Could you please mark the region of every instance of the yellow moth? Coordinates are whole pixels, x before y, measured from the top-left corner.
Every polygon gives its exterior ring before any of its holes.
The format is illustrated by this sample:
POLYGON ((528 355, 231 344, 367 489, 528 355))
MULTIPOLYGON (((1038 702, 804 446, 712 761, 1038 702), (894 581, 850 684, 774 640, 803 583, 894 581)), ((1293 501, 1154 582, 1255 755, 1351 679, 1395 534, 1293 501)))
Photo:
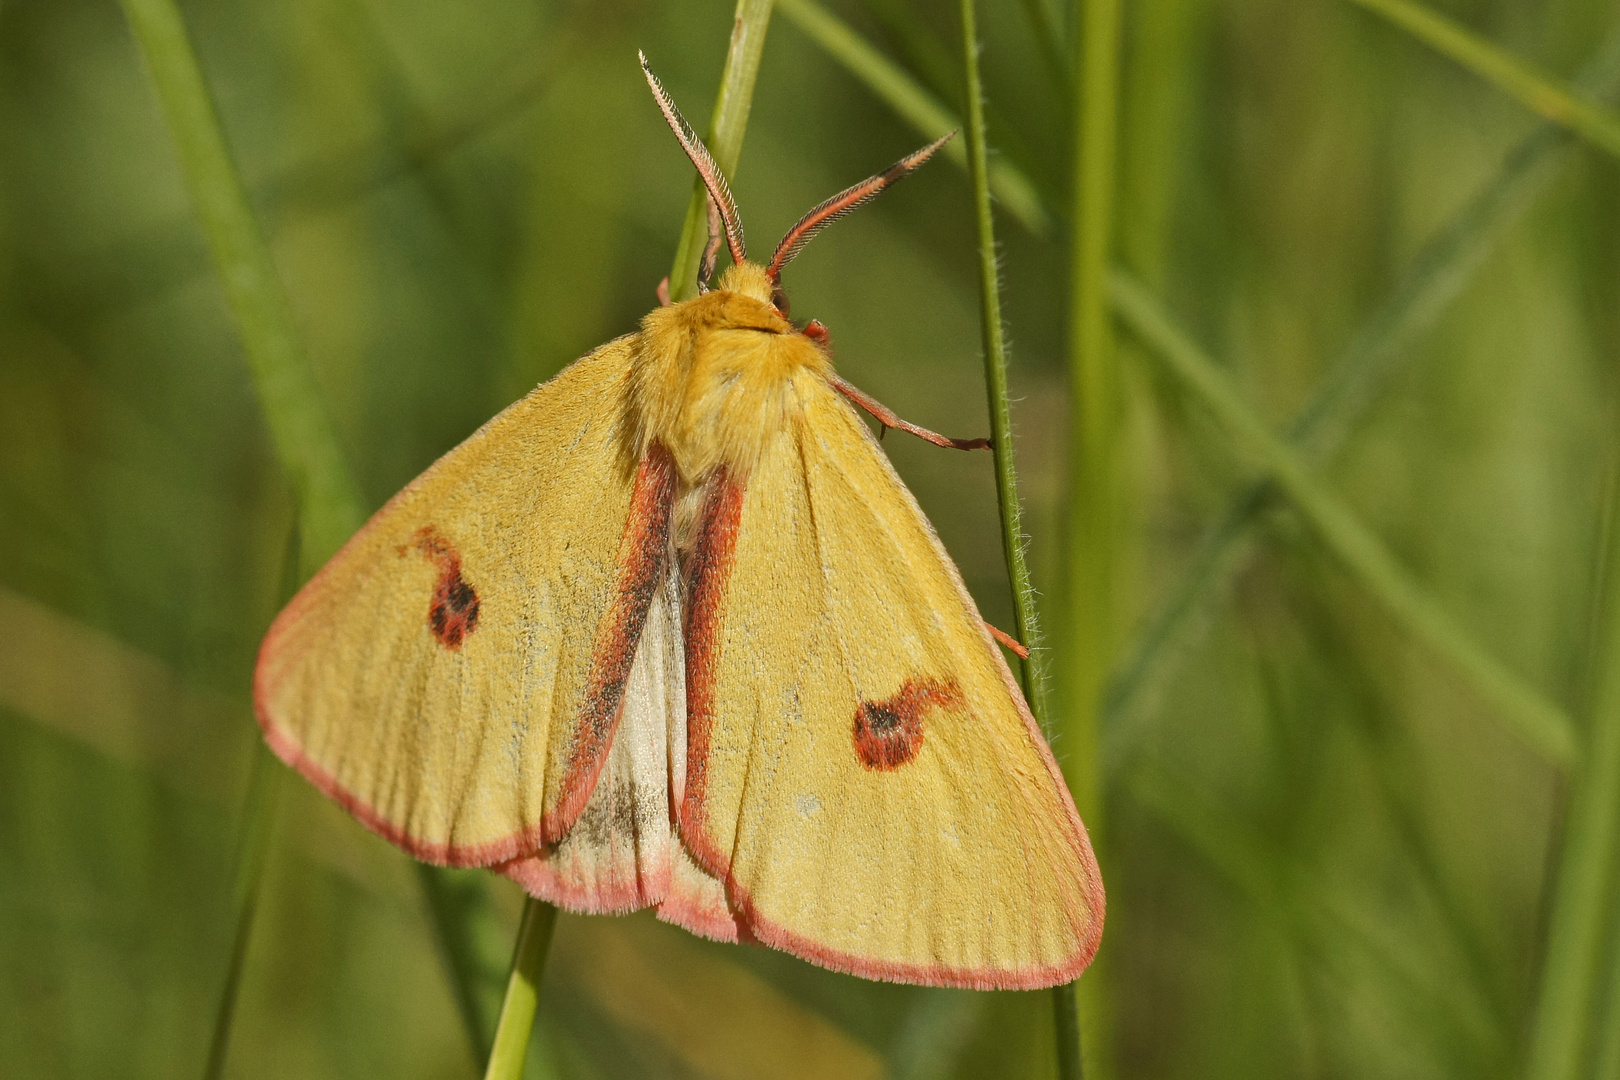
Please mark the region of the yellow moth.
POLYGON ((936 985, 1032 989, 1074 979, 1089 963, 1101 935, 1105 897, 1084 827, 1015 680, 938 538, 850 401, 892 425, 952 444, 901 421, 834 375, 824 328, 790 323, 779 274, 816 231, 922 164, 943 139, 815 208, 789 232, 766 267, 747 261, 741 222, 724 178, 643 61, 649 85, 710 193, 710 234, 697 297, 652 310, 637 332, 605 344, 488 422, 385 505, 280 614, 264 641, 255 677, 256 714, 273 750, 370 828, 418 858, 448 866, 492 866, 536 896, 575 911, 603 913, 654 907, 660 918, 718 940, 759 942, 859 976, 936 985), (708 289, 722 235, 735 263, 708 289))

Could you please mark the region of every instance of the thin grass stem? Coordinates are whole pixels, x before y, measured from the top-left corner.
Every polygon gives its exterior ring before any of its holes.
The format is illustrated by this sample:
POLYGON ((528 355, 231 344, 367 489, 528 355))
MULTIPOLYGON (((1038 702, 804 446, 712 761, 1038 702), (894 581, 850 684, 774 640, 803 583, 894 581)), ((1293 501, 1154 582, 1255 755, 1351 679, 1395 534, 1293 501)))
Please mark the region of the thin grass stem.
MULTIPOLYGON (((777 10, 926 138, 934 139, 963 126, 956 115, 915 79, 853 29, 813 0, 777 0, 777 10)), ((987 164, 991 192, 1005 211, 1034 236, 1046 235, 1051 220, 1033 183, 1020 169, 1000 158, 987 164)), ((970 167, 967 144, 954 140, 943 148, 940 154, 962 168, 970 167)))
MULTIPOLYGON (((278 459, 297 496, 299 535, 298 578, 306 578, 330 557, 364 520, 361 494, 324 407, 286 297, 226 139, 189 35, 174 0, 122 0, 124 12, 154 87, 188 191, 218 273, 245 352, 278 459)), ((228 1045, 240 970, 228 981, 216 1011, 215 1044, 228 1045)), ((275 803, 269 801, 260 827, 268 829, 275 803)), ((466 973, 453 967, 448 973, 454 981, 466 973)), ((487 909, 488 895, 482 895, 478 905, 487 909)))
POLYGON ((1007 351, 1001 308, 997 252, 987 164, 987 151, 980 82, 974 0, 961 0, 968 105, 967 146, 974 201, 985 374, 1003 551, 1011 584, 1018 640, 1031 652, 1021 665, 1025 695, 1038 723, 1045 725, 1044 672, 1045 654, 1040 645, 1035 593, 1027 565, 1016 472, 1007 377, 1007 351))
MULTIPOLYGON (((719 89, 704 142, 726 179, 734 179, 744 139, 756 81, 774 0, 738 0, 730 43, 719 89)), ((707 192, 700 178, 696 179, 670 277, 670 296, 676 301, 696 295, 698 269, 707 235, 707 192)))
POLYGON ((1620 470, 1616 468, 1608 501, 1607 550, 1602 576, 1603 605, 1599 628, 1596 673, 1586 750, 1573 777, 1552 904, 1525 1074, 1528 1080, 1577 1080, 1585 1075, 1594 1023, 1602 995, 1600 966, 1604 939, 1613 915, 1609 901, 1620 851, 1620 519, 1620 470))
MULTIPOLYGON (((232 945, 215 1010, 215 1019, 203 1075, 206 1080, 216 1080, 224 1074, 246 958, 252 938, 280 793, 281 771, 264 740, 255 739, 249 768, 248 791, 234 864, 232 945)), ((280 604, 290 599, 302 579, 300 572, 301 553, 300 532, 295 519, 284 552, 282 577, 277 598, 280 604)))
POLYGON ((279 794, 282 771, 263 740, 255 740, 250 770, 249 789, 243 825, 239 836, 233 892, 234 930, 224 981, 215 1006, 215 1019, 203 1075, 206 1080, 218 1080, 224 1073, 245 964, 255 922, 279 794))
POLYGON ((1215 363, 1186 336, 1147 289, 1122 271, 1116 271, 1111 282, 1116 311, 1180 383, 1217 418, 1244 456, 1261 469, 1297 509, 1322 542, 1406 630, 1446 661, 1518 736, 1550 762, 1566 770, 1574 760, 1577 743, 1574 727, 1565 712, 1480 648, 1427 593, 1355 514, 1317 480, 1300 454, 1265 425, 1215 363))
POLYGON ((514 952, 510 974, 485 1075, 485 1080, 521 1080, 527 1059, 531 1035, 538 1006, 540 982, 556 922, 557 909, 549 903, 530 897, 526 902, 514 952))
POLYGON ((1350 0, 1364 8, 1380 14, 1447 57, 1499 88, 1548 120, 1564 126, 1593 145, 1620 157, 1620 116, 1603 107, 1596 105, 1552 76, 1436 12, 1410 0, 1350 0))
MULTIPOLYGON (((1366 321, 1289 427, 1289 439, 1307 460, 1318 464, 1329 459, 1346 443, 1377 400, 1413 360, 1412 347, 1468 285, 1494 245, 1544 190, 1572 142, 1564 128, 1547 122, 1509 151, 1495 175, 1420 251, 1401 283, 1366 321)), ((1191 641, 1194 628, 1206 624, 1211 600, 1245 560, 1256 519, 1275 499, 1270 481, 1261 480, 1239 494, 1206 535, 1179 584, 1139 632, 1114 672, 1104 696, 1103 765, 1105 776, 1118 776, 1141 743, 1153 688, 1163 683, 1177 644, 1191 641)), ((1589 93, 1608 94, 1620 83, 1620 31, 1618 27, 1584 69, 1578 83, 1589 93)))

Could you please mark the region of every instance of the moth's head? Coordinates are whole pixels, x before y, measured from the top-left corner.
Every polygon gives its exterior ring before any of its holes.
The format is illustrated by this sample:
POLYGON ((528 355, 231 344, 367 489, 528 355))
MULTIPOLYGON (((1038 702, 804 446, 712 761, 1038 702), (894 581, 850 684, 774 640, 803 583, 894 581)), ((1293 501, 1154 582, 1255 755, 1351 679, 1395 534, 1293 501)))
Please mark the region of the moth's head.
MULTIPOLYGON (((720 289, 752 297, 770 305, 785 320, 790 316, 790 305, 780 279, 784 268, 822 228, 874 198, 879 193, 921 166, 954 135, 953 131, 895 163, 887 169, 827 199, 806 213, 783 237, 765 266, 748 262, 741 218, 725 177, 650 68, 644 53, 640 55, 641 65, 660 110, 701 177, 708 192, 708 241, 699 265, 698 292, 708 293, 720 245, 723 239, 734 262, 721 278, 720 289)), ((825 339, 826 331, 817 320, 811 320, 801 331, 819 342, 825 339)))

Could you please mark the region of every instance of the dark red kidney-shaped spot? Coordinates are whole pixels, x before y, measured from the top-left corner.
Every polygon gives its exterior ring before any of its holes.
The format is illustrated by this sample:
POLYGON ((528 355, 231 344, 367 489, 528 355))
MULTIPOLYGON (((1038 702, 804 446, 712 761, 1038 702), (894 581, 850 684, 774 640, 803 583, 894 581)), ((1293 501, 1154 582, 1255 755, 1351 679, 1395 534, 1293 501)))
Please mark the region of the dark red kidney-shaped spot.
POLYGON ((423 526, 415 535, 415 548, 437 565, 439 574, 430 602, 428 613, 429 628, 441 645, 450 650, 458 650, 465 638, 477 629, 481 601, 474 587, 463 578, 460 554, 431 526, 423 526))
POLYGON ((856 709, 852 734, 855 751, 864 766, 877 771, 892 771, 913 761, 922 747, 925 715, 929 710, 961 704, 960 689, 954 680, 908 680, 895 695, 879 701, 861 701, 856 709))

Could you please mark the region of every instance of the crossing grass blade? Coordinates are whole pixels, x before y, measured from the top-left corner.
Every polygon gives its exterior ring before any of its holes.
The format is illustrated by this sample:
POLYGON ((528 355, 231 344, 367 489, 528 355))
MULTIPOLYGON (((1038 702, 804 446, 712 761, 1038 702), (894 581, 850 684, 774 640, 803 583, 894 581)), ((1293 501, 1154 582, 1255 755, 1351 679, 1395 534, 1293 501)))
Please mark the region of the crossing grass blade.
MULTIPOLYGON (((1343 448, 1376 403, 1414 359, 1414 345, 1464 290, 1495 245, 1550 183, 1572 146, 1567 131, 1549 122, 1516 144, 1490 179, 1419 252, 1400 283, 1366 321, 1287 429, 1289 441, 1313 464, 1325 463, 1343 448)), ((1106 775, 1119 774, 1141 745, 1155 692, 1166 680, 1175 656, 1197 636, 1213 601, 1248 557, 1253 527, 1260 513, 1274 502, 1276 493, 1268 480, 1247 486, 1227 507, 1206 534, 1175 588, 1136 634, 1113 672, 1105 695, 1103 765, 1106 775)), ((1606 96, 1620 84, 1620 31, 1615 30, 1584 69, 1578 83, 1588 92, 1606 96)))
POLYGON ((1620 157, 1620 116, 1590 101, 1555 78, 1425 6, 1406 0, 1349 0, 1390 20, 1390 21, 1521 102, 1526 107, 1553 122, 1562 125, 1596 147, 1620 157))
MULTIPOLYGON (((926 138, 934 139, 963 126, 958 118, 914 78, 836 16, 813 0, 777 0, 777 6, 783 15, 926 138)), ((988 163, 989 187, 1002 209, 1033 235, 1042 236, 1050 230, 1050 219, 1036 187, 1020 169, 1000 158, 988 163)), ((952 140, 939 153, 959 167, 969 167, 969 152, 965 141, 952 140)))
POLYGON ((1573 764, 1578 742, 1572 723, 1562 709, 1483 651, 1415 581, 1374 534, 1318 480, 1302 457, 1259 419, 1219 368, 1177 327, 1153 295, 1124 272, 1116 271, 1111 282, 1117 312, 1184 388, 1217 418, 1244 457, 1263 471, 1312 528, 1318 538, 1409 633, 1443 658, 1524 742, 1556 766, 1566 769, 1573 764))

